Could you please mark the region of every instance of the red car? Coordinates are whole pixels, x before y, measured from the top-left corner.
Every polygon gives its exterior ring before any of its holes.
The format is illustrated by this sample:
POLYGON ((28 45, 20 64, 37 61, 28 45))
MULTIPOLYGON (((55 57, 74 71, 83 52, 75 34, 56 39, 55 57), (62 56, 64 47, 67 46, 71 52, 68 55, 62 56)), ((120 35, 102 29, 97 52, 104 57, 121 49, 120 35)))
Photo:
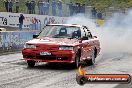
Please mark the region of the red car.
POLYGON ((34 67, 36 62, 45 62, 64 63, 68 63, 73 64, 76 68, 78 67, 80 63, 85 61, 88 62, 89 65, 93 65, 95 63, 95 59, 99 53, 100 51, 100 43, 96 36, 92 36, 91 32, 90 31, 86 26, 74 24, 49 24, 38 34, 40 35, 33 35, 33 37, 34 39, 27 42, 26 43, 22 52, 24 60, 26 60, 29 67, 34 67))

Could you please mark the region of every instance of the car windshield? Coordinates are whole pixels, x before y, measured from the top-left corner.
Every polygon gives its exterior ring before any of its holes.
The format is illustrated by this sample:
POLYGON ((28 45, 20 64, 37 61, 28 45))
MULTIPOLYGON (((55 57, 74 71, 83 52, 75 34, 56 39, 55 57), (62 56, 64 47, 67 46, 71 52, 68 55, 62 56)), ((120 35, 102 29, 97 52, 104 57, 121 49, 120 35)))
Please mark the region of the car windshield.
POLYGON ((79 27, 67 26, 46 26, 40 34, 39 34, 38 38, 50 37, 53 38, 72 38, 70 39, 74 38, 77 38, 78 40, 81 36, 81 32, 79 27))

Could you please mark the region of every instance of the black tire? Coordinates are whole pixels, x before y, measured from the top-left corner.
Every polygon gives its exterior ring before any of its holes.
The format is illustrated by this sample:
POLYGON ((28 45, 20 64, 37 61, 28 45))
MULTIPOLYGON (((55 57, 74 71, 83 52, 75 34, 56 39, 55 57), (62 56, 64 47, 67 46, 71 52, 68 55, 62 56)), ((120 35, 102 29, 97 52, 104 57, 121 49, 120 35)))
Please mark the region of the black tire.
POLYGON ((76 68, 78 68, 80 65, 80 57, 78 52, 77 51, 75 58, 75 62, 73 63, 73 67, 76 68))
POLYGON ((91 66, 95 64, 96 53, 95 49, 93 49, 91 55, 91 59, 87 61, 87 65, 91 66))
POLYGON ((35 65, 35 61, 27 61, 28 66, 29 68, 33 68, 35 65))

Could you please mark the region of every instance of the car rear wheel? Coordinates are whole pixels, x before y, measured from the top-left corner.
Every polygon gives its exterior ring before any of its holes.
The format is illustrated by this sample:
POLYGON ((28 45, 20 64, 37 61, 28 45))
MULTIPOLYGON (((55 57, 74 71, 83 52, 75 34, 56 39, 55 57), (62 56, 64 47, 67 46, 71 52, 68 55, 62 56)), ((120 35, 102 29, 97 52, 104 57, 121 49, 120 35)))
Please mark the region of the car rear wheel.
POLYGON ((32 68, 33 67, 35 66, 35 61, 27 61, 28 67, 32 68))
POLYGON ((73 63, 73 67, 76 68, 78 68, 80 65, 80 60, 79 53, 77 53, 75 57, 75 62, 73 63))

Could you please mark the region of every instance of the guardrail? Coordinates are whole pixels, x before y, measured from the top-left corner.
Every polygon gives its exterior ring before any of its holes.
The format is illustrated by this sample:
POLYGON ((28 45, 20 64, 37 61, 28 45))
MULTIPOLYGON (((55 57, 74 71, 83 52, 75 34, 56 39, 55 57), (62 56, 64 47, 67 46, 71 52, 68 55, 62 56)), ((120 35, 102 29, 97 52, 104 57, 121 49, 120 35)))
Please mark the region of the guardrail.
POLYGON ((33 34, 34 34, 38 33, 36 31, 30 32, 32 31, 19 31, 15 32, 11 31, 9 32, 0 32, 0 54, 3 52, 11 52, 19 50, 23 48, 26 41, 27 42, 29 39, 30 41, 33 37, 32 38, 33 34))

